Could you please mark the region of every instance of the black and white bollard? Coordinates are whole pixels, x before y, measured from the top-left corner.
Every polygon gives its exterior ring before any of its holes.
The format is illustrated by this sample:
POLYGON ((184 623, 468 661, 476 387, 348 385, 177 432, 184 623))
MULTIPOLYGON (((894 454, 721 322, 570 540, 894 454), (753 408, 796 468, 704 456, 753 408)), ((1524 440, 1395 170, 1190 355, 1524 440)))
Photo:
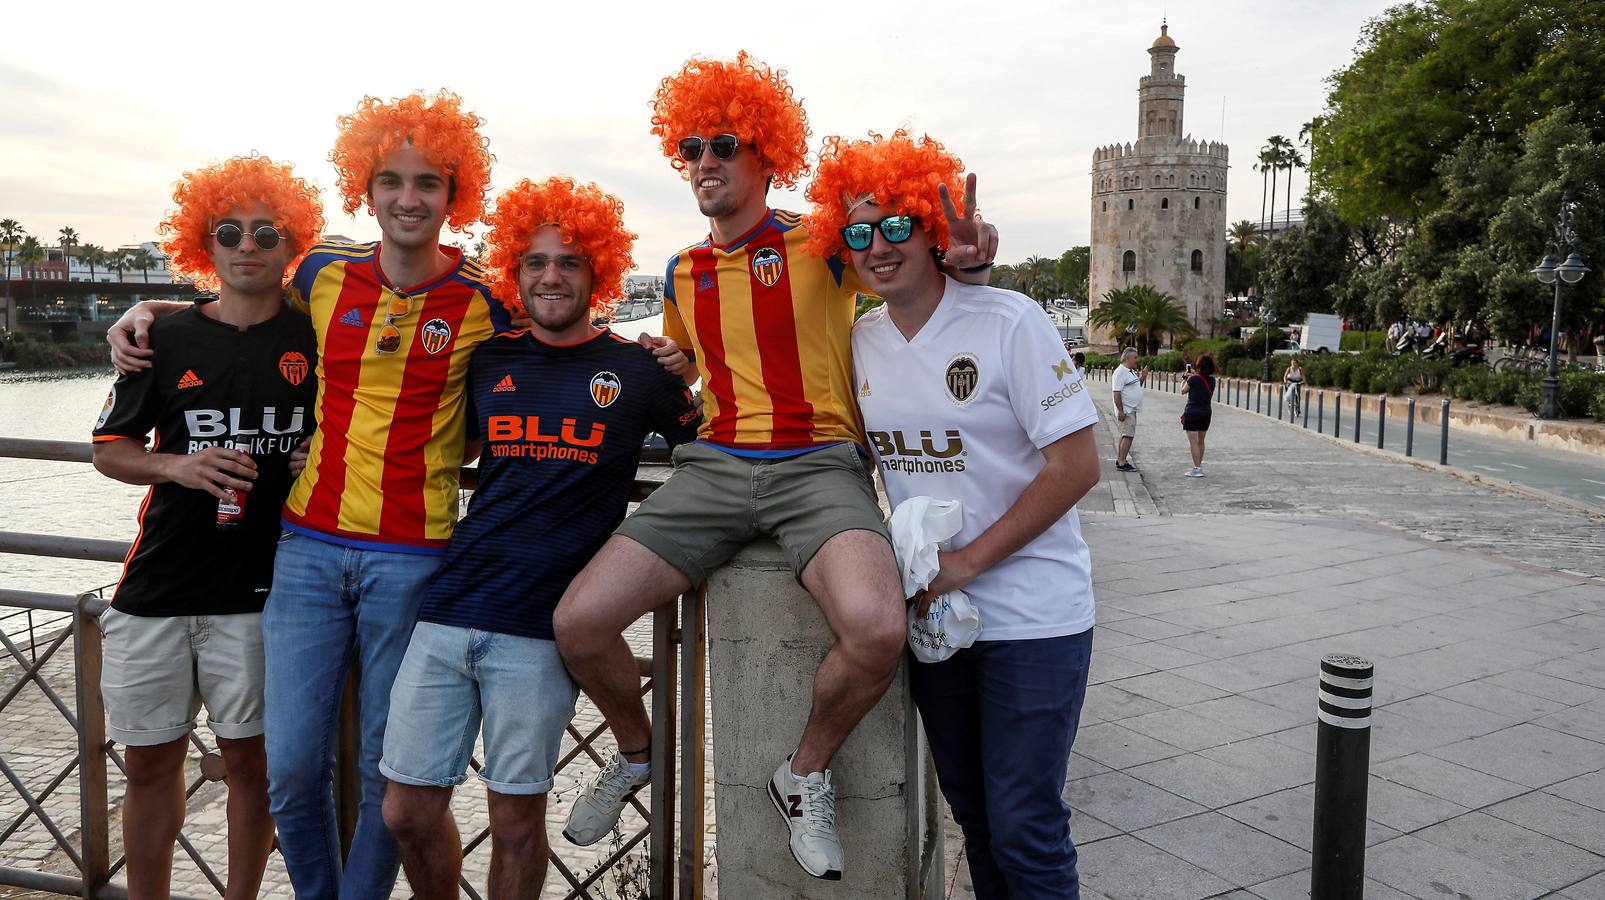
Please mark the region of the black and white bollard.
POLYGON ((1341 438, 1341 423, 1342 395, 1341 391, 1335 391, 1334 396, 1334 427, 1333 438, 1341 438))
POLYGON ((1374 667, 1369 660, 1346 654, 1327 654, 1320 664, 1310 900, 1363 900, 1369 751, 1374 667))
POLYGON ((1377 449, 1385 449, 1385 444, 1384 437, 1385 433, 1387 396, 1384 394, 1378 394, 1378 426, 1377 449))
POLYGON ((1324 401, 1325 397, 1324 390, 1318 391, 1317 412, 1317 434, 1324 433, 1324 401))
POLYGON ((1443 399, 1440 412, 1441 432, 1440 452, 1439 465, 1447 465, 1447 452, 1449 437, 1449 419, 1450 403, 1449 399, 1443 399))
POLYGON ((1361 439, 1361 422, 1363 407, 1363 395, 1356 391, 1354 398, 1355 403, 1354 418, 1354 424, 1353 443, 1359 443, 1361 439))

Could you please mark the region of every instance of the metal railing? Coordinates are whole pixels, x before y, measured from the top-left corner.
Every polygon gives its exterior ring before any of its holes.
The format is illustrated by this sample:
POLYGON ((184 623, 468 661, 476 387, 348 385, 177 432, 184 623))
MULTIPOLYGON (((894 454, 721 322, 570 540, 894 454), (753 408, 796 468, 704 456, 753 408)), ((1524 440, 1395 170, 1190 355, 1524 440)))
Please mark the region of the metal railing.
MULTIPOLYGON (((108 739, 100 689, 101 639, 98 617, 108 604, 94 592, 71 595, 0 588, 0 607, 65 615, 69 621, 41 639, 32 628, 24 645, 0 629, 1 663, 15 663, 21 673, 0 692, 0 717, 31 685, 76 734, 76 752, 65 757, 43 786, 29 785, 0 749, 0 772, 25 808, 0 825, 0 860, 6 860, 5 844, 33 820, 48 832, 54 852, 64 856, 77 875, 0 864, 0 885, 89 898, 124 898, 127 891, 109 882, 125 863, 111 854, 109 761, 120 776, 126 769, 114 743, 108 739), (73 661, 71 703, 45 677, 46 668, 70 642, 73 661), (77 774, 77 822, 47 810, 46 804, 77 774)), ((641 694, 651 693, 654 767, 646 805, 633 796, 629 803, 645 824, 628 834, 616 834, 609 854, 588 870, 563 858, 554 845, 549 851, 550 867, 569 886, 564 900, 598 900, 597 883, 644 842, 647 855, 646 883, 633 887, 652 900, 698 900, 702 897, 704 857, 705 595, 698 589, 652 612, 652 656, 635 658, 642 677, 641 694), (676 740, 680 739, 679 769, 684 773, 676 854, 676 740)), ((359 789, 355 674, 346 686, 341 715, 334 784, 343 847, 349 848, 359 789)), ((129 548, 126 542, 0 531, 0 553, 122 563, 129 548)), ((87 443, 0 438, 0 457, 88 462, 92 451, 87 443)), ((585 758, 599 767, 605 761, 596 744, 609 732, 604 721, 583 732, 572 721, 566 730, 575 745, 559 759, 559 774, 585 758)), ((187 798, 226 774, 215 751, 192 731, 190 741, 203 755, 200 776, 187 785, 187 798)), ((180 834, 179 846, 220 896, 225 884, 187 833, 180 834)), ((488 825, 465 839, 464 858, 490 842, 488 825)), ((637 481, 635 496, 638 500, 657 487, 652 481, 637 481)), ((459 887, 475 900, 481 897, 465 876, 459 887)), ((477 772, 482 763, 471 757, 470 767, 477 772)))

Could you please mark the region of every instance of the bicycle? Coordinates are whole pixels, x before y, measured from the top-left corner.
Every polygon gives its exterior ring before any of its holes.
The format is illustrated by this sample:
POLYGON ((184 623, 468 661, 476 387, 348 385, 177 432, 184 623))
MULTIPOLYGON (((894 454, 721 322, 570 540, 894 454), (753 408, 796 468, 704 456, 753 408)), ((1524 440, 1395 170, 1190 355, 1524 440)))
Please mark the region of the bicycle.
POLYGON ((1300 413, 1301 408, 1302 382, 1296 381, 1287 383, 1286 394, 1286 400, 1290 421, 1296 421, 1300 413))

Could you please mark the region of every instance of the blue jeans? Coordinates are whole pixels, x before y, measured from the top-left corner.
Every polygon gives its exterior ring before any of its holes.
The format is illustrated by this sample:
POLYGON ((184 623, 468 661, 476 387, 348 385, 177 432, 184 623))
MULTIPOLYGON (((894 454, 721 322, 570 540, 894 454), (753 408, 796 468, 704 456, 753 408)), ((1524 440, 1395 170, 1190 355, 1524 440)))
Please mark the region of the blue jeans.
POLYGON ((438 556, 349 548, 298 534, 287 534, 278 545, 272 589, 261 621, 266 658, 265 729, 271 811, 276 822, 282 855, 298 900, 390 897, 400 865, 396 843, 383 822, 381 807, 385 786, 379 765, 392 684, 410 637, 427 580, 441 561, 438 556), (359 710, 361 794, 355 831, 348 858, 342 864, 332 787, 332 768, 344 681, 353 660, 360 664, 359 710))
POLYGON ((982 900, 1079 900, 1077 857, 1069 827, 1070 809, 1063 799, 1068 761, 1086 691, 1093 630, 1081 634, 1036 640, 980 641, 940 663, 909 662, 911 691, 921 715, 942 792, 964 834, 966 854, 976 897, 982 900))

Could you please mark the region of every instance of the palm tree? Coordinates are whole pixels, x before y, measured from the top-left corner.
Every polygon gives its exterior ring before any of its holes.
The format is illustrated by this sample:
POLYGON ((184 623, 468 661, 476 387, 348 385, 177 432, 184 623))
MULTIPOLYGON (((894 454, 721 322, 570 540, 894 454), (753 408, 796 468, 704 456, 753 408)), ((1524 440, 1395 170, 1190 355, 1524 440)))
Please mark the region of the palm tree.
POLYGON ((17 255, 17 260, 20 272, 24 267, 37 265, 47 258, 43 247, 37 238, 31 235, 27 235, 22 239, 17 255))
POLYGON ((1261 149, 1254 168, 1262 172, 1262 214, 1259 223, 1261 231, 1265 230, 1266 218, 1267 179, 1275 163, 1275 155, 1269 146, 1261 149))
POLYGON ((1292 194, 1292 184, 1294 168, 1305 168, 1305 159, 1294 147, 1287 147, 1283 160, 1288 172, 1288 185, 1286 201, 1286 210, 1284 218, 1284 230, 1290 227, 1290 221, 1292 194))
POLYGON ((140 269, 144 282, 149 283, 149 270, 156 265, 156 258, 147 250, 143 248, 130 253, 129 266, 140 269))
POLYGON ((124 271, 129 267, 128 251, 124 249, 116 249, 108 252, 104 262, 108 269, 116 271, 118 276, 118 282, 122 284, 124 271))
POLYGON ((1147 355, 1162 345, 1167 334, 1173 339, 1195 337, 1197 332, 1185 308, 1171 295, 1147 285, 1136 285, 1128 288, 1109 290, 1104 296, 1104 302, 1091 311, 1088 318, 1091 324, 1118 333, 1126 332, 1127 327, 1133 327, 1132 335, 1140 352, 1147 355))
POLYGON ((1054 277, 1058 260, 1040 256, 1031 256, 1019 268, 1020 291, 1036 300, 1045 307, 1047 297, 1058 292, 1054 277))
POLYGON ((1310 157, 1309 162, 1311 173, 1311 177, 1307 182, 1306 201, 1313 197, 1313 171, 1314 143, 1318 131, 1325 125, 1325 118, 1318 115, 1302 125, 1299 134, 1299 140, 1309 151, 1310 157))
POLYGON ((4 277, 9 286, 10 276, 10 268, 16 244, 22 240, 26 233, 18 221, 8 218, 0 221, 0 244, 4 245, 5 256, 4 261, 4 277))
POLYGON ((64 267, 67 274, 66 276, 70 281, 71 257, 72 248, 79 244, 79 235, 71 226, 59 228, 60 242, 64 267))
POLYGON ((92 284, 95 279, 96 267, 104 264, 108 255, 104 248, 91 244, 85 244, 80 249, 79 258, 89 269, 89 280, 92 284))
POLYGON ((1287 153, 1291 150, 1293 145, 1284 135, 1274 135, 1267 139, 1267 145, 1261 150, 1260 164, 1261 168, 1268 166, 1271 173, 1270 209, 1273 225, 1277 185, 1276 180, 1279 174, 1279 170, 1287 164, 1287 153))
POLYGON ((1247 220, 1242 220, 1232 224, 1228 230, 1228 238, 1240 253, 1245 253, 1250 245, 1259 236, 1259 229, 1254 223, 1247 220))

